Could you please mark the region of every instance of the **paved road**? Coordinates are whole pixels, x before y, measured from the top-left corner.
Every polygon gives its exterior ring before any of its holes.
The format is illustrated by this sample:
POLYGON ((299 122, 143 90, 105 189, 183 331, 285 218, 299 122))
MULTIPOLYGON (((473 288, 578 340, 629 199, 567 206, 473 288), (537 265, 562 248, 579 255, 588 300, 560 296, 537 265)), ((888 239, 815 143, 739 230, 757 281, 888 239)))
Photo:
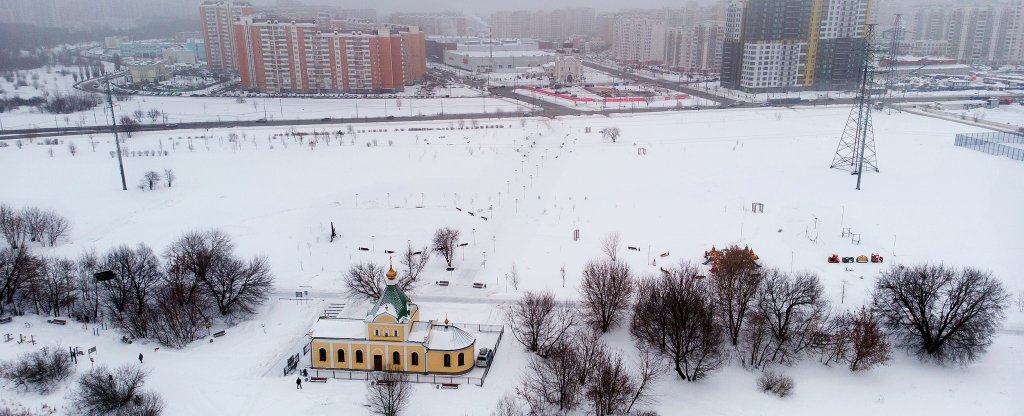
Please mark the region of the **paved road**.
POLYGON ((655 80, 638 76, 638 75, 607 67, 590 62, 584 61, 584 66, 604 72, 609 73, 619 78, 628 79, 638 83, 653 85, 672 90, 683 92, 693 96, 718 102, 724 105, 733 105, 739 101, 728 97, 720 96, 702 90, 691 88, 681 83, 659 80, 655 80))

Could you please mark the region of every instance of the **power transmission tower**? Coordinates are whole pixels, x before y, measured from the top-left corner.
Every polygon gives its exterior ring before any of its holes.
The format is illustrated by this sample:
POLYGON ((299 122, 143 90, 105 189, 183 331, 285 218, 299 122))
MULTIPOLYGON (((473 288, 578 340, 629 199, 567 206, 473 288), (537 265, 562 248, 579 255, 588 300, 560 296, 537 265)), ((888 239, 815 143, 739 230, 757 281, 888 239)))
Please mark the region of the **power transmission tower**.
POLYGON ((894 20, 893 28, 888 31, 891 38, 887 56, 886 75, 885 85, 887 90, 885 100, 885 105, 889 114, 891 114, 895 98, 895 91, 899 78, 897 71, 897 67, 900 43, 903 39, 904 32, 901 26, 902 14, 896 14, 894 20))
POLYGON ((859 79, 859 90, 857 100, 849 116, 843 133, 832 163, 831 168, 849 171, 857 177, 856 189, 860 191, 862 174, 865 169, 878 171, 871 115, 872 109, 872 93, 874 73, 873 60, 873 45, 875 24, 870 24, 868 28, 863 49, 863 59, 859 79))

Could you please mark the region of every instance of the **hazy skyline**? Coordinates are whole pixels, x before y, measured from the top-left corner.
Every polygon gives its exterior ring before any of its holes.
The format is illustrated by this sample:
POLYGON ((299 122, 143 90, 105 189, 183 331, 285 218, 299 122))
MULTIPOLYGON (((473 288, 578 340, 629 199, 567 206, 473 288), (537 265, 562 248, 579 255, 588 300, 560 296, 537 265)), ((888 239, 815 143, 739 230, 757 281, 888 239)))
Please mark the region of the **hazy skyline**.
MULTIPOLYGON (((406 0, 387 0, 371 4, 351 2, 341 2, 329 0, 302 0, 301 4, 312 5, 328 5, 349 8, 375 8, 379 14, 388 14, 398 12, 425 12, 462 11, 466 13, 488 13, 504 10, 533 10, 584 7, 594 8, 600 11, 613 11, 625 8, 648 8, 681 7, 688 3, 711 4, 713 0, 690 1, 636 0, 628 2, 583 0, 523 0, 512 2, 469 0, 434 0, 428 1, 406 0)), ((275 4, 277 0, 259 0, 252 3, 267 5, 275 4)))

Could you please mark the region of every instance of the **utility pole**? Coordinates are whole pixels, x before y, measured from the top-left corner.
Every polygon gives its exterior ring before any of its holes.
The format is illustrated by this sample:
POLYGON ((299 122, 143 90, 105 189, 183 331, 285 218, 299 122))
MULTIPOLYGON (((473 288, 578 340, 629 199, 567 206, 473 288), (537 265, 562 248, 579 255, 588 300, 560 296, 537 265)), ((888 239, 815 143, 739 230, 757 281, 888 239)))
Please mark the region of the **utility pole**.
POLYGON ((116 152, 119 166, 119 170, 122 184, 122 190, 127 191, 127 188, 124 170, 121 149, 117 132, 116 116, 115 116, 111 93, 110 82, 110 78, 109 75, 106 79, 106 94, 112 122, 111 127, 115 140, 116 152))

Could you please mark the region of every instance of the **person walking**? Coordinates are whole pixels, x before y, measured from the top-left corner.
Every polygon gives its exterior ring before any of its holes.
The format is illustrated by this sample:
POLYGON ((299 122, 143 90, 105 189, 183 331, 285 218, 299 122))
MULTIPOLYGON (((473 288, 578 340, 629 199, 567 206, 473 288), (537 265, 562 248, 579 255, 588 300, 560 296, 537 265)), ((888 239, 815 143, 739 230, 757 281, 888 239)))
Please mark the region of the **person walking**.
POLYGON ((138 358, 140 362, 140 364, 144 362, 143 361, 144 358, 142 353, 140 353, 138 357, 138 358))
POLYGON ((299 377, 296 379, 296 383, 297 389, 302 389, 302 381, 301 377, 299 377))

